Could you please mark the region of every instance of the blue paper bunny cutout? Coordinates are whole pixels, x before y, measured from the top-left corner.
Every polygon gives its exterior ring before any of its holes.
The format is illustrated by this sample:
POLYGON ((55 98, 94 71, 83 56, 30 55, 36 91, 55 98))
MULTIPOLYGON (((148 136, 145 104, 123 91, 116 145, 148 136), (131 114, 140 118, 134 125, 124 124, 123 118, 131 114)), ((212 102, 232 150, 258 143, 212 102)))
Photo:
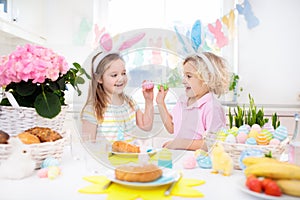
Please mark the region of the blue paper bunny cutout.
POLYGON ((244 15, 245 19, 247 23, 247 27, 250 29, 254 28, 255 27, 259 24, 259 21, 257 17, 253 14, 251 5, 250 4, 248 0, 245 0, 243 4, 244 4, 244 7, 242 7, 242 5, 237 4, 236 7, 238 11, 239 14, 244 15))

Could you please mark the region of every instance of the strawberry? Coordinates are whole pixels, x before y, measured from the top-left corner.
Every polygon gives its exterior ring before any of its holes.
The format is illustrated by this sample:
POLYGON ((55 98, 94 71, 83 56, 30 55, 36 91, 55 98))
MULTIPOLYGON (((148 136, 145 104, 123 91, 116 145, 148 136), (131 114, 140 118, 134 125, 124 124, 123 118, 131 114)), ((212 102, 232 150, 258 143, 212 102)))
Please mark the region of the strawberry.
POLYGON ((256 176, 251 174, 251 175, 248 176, 246 181, 246 185, 249 189, 249 183, 251 180, 256 178, 256 176))
POLYGON ((262 185, 262 189, 265 190, 266 187, 269 182, 273 180, 269 178, 265 178, 261 181, 262 185))
POLYGON ((282 194, 282 192, 280 188, 275 181, 271 180, 266 184, 266 185, 264 189, 265 193, 266 194, 274 196, 281 196, 282 194))
POLYGON ((250 190, 255 192, 260 193, 262 192, 262 185, 260 180, 254 176, 250 176, 247 178, 246 185, 250 190))

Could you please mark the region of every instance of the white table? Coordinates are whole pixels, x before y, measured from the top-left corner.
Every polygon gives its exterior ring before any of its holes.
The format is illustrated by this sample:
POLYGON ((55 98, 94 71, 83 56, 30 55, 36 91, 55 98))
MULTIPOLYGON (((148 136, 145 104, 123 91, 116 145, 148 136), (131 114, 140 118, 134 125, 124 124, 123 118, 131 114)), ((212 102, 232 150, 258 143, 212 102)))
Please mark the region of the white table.
MULTIPOLYGON (((0 180, 0 200, 37 200, 41 199, 46 200, 61 200, 65 199, 76 200, 95 200, 106 199, 107 195, 103 194, 81 194, 77 190, 91 184, 81 178, 85 176, 95 175, 89 168, 90 163, 99 165, 100 173, 96 174, 97 175, 101 175, 101 171, 104 172, 108 169, 91 159, 90 154, 82 154, 78 161, 71 156, 70 146, 66 146, 65 149, 61 164, 62 173, 60 176, 53 180, 46 178, 39 178, 35 172, 32 176, 19 180, 0 180), (88 160, 82 159, 87 156, 88 160)), ((226 177, 219 174, 211 174, 209 169, 202 169, 198 167, 190 170, 184 169, 183 170, 182 161, 186 156, 194 154, 190 152, 174 151, 183 155, 179 160, 174 162, 173 167, 175 169, 180 169, 183 173, 183 177, 190 178, 195 178, 205 180, 206 184, 196 187, 196 188, 206 196, 201 199, 253 199, 254 197, 238 189, 238 184, 245 184, 239 181, 244 177, 242 171, 236 171, 230 176, 226 177)), ((84 152, 84 149, 76 149, 80 152, 84 152)), ((177 197, 173 197, 173 199, 184 199, 177 197)))

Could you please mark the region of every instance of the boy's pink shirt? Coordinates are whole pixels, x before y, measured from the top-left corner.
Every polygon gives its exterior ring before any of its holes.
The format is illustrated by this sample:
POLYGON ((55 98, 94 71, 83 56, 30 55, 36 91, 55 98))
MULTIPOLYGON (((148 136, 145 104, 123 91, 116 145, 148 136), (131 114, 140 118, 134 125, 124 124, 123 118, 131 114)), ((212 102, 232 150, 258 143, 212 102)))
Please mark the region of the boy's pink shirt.
POLYGON ((172 113, 174 128, 174 133, 175 137, 183 138, 188 139, 202 139, 205 132, 217 132, 221 128, 226 126, 226 118, 223 107, 220 103, 214 96, 211 92, 202 97, 191 106, 187 107, 187 102, 188 98, 185 95, 180 97, 178 101, 173 109, 172 113))

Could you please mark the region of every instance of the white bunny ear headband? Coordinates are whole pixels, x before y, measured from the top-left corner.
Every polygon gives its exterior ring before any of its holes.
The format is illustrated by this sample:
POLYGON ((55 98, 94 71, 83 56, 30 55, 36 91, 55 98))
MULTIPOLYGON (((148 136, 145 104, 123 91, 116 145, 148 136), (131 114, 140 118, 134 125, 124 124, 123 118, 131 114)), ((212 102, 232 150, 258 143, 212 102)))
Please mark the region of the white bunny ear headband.
POLYGON ((138 33, 127 39, 119 45, 115 45, 113 44, 113 40, 109 34, 107 33, 106 33, 101 36, 99 41, 101 54, 97 56, 93 63, 93 71, 96 72, 97 67, 103 58, 110 54, 116 53, 118 54, 122 51, 128 49, 138 42, 144 38, 145 34, 146 33, 138 33))
POLYGON ((216 72, 216 70, 214 66, 204 53, 203 53, 201 48, 200 48, 202 44, 202 29, 200 20, 196 20, 194 24, 190 33, 189 30, 187 34, 191 34, 186 37, 185 37, 180 34, 176 26, 174 26, 175 31, 178 39, 182 45, 183 47, 184 53, 189 54, 191 54, 187 56, 191 56, 196 55, 202 59, 206 64, 210 73, 215 74, 216 72), (189 42, 188 38, 190 38, 191 45, 189 42))

